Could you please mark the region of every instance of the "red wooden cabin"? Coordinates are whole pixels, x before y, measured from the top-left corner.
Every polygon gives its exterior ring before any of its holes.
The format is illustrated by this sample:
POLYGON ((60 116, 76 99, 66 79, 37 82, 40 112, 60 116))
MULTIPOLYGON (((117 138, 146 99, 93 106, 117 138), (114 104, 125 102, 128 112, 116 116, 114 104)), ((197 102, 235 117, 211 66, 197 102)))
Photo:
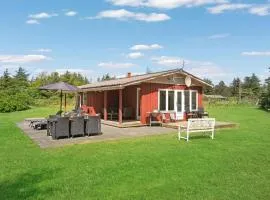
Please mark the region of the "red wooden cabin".
POLYGON ((94 108, 94 112, 101 113, 104 120, 110 120, 117 121, 120 125, 125 119, 130 120, 139 120, 143 124, 147 124, 149 119, 149 112, 153 112, 153 110, 157 110, 161 113, 175 113, 176 120, 186 120, 185 112, 190 111, 195 111, 202 107, 203 87, 213 87, 201 79, 181 69, 174 69, 165 71, 133 76, 129 72, 127 77, 118 79, 93 83, 86 85, 80 86, 81 92, 81 105, 89 106, 94 108))

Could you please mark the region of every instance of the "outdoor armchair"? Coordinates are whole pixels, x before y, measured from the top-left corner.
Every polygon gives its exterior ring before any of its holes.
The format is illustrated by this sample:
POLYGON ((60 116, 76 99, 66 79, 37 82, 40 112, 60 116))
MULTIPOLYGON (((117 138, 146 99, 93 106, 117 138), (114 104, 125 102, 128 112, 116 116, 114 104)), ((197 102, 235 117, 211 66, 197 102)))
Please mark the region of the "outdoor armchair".
POLYGON ((110 107, 108 110, 110 111, 107 113, 110 119, 111 120, 119 118, 118 117, 118 108, 114 107, 110 107))
POLYGON ((91 135, 100 134, 101 132, 101 120, 99 115, 95 116, 89 116, 88 119, 85 120, 85 134, 89 136, 91 135))
POLYGON ((207 113, 206 111, 205 113, 204 108, 200 107, 199 109, 198 107, 198 114, 199 118, 208 117, 209 117, 208 111, 207 113))
POLYGON ((170 114, 170 118, 171 122, 176 122, 176 114, 177 113, 173 112, 171 113, 170 114))
POLYGON ((132 117, 132 107, 125 107, 123 111, 123 118, 126 119, 131 119, 132 117))
POLYGON ((168 117, 169 113, 162 113, 161 117, 162 115, 162 122, 165 123, 169 123, 170 121, 170 117, 169 115, 168 117))
POLYGON ((67 117, 56 117, 58 118, 53 118, 49 120, 50 122, 50 132, 53 139, 57 139, 61 137, 69 137, 69 118, 67 117))
POLYGON ((70 133, 72 137, 77 136, 84 136, 84 117, 82 116, 78 117, 74 117, 70 119, 70 133))
POLYGON ((51 136, 52 134, 51 135, 52 129, 54 126, 54 124, 53 124, 57 117, 60 117, 56 115, 49 115, 49 117, 47 119, 47 136, 51 136))

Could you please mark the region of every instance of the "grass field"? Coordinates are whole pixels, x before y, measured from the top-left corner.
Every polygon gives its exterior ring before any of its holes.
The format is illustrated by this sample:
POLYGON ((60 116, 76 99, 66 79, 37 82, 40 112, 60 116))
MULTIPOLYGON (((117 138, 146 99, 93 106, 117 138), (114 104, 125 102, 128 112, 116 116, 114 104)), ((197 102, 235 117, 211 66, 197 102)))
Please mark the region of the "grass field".
POLYGON ((270 114, 255 108, 243 107, 226 107, 222 108, 208 108, 210 114, 220 120, 231 121, 240 123, 240 127, 236 129, 218 130, 214 141, 203 137, 192 138, 189 143, 177 141, 176 133, 165 135, 91 144, 77 145, 54 149, 42 150, 35 144, 16 127, 15 123, 27 117, 47 116, 57 110, 53 108, 35 108, 27 111, 8 114, 0 114, 0 199, 111 199, 225 199, 270 199, 270 114))

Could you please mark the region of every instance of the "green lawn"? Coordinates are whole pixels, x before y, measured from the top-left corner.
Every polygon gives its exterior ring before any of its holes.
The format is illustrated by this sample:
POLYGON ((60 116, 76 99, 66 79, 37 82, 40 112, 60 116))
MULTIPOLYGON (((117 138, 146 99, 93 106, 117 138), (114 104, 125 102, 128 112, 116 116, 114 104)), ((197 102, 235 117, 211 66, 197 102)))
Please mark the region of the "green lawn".
POLYGON ((205 137, 192 138, 190 142, 178 141, 176 133, 165 135, 91 144, 74 145, 61 148, 42 150, 35 144, 16 127, 15 123, 27 117, 45 116, 58 110, 53 108, 37 108, 27 111, 8 114, 0 114, 0 199, 126 199, 234 199, 270 199, 270 114, 254 108, 242 107, 225 107, 223 108, 209 108, 210 114, 220 120, 234 121, 240 123, 240 128, 217 131, 215 141, 205 137))

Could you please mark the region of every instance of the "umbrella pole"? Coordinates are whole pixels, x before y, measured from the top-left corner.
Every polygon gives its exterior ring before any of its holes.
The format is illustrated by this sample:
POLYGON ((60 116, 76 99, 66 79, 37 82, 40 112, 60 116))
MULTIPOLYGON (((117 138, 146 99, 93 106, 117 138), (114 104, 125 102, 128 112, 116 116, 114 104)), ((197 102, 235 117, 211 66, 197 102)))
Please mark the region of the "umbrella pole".
POLYGON ((60 98, 60 111, 62 111, 62 91, 61 89, 60 98))
POLYGON ((66 92, 65 95, 65 105, 64 103, 65 109, 65 113, 66 111, 66 92))

